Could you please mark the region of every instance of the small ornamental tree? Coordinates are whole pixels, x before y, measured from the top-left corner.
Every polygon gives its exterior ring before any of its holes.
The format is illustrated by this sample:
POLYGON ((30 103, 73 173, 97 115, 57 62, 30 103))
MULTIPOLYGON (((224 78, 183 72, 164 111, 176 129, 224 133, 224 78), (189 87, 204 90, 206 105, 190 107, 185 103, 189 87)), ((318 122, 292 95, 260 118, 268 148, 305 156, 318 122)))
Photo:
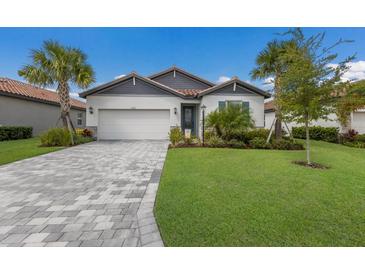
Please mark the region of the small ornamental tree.
POLYGON ((306 132, 306 156, 307 164, 311 165, 310 153, 309 130, 309 125, 311 121, 322 119, 327 119, 328 114, 333 113, 333 94, 336 87, 341 89, 341 77, 349 68, 345 65, 353 58, 350 57, 335 66, 332 65, 338 55, 332 52, 334 47, 346 41, 341 40, 329 48, 323 48, 324 33, 322 33, 306 38, 300 29, 295 29, 288 32, 297 45, 298 46, 287 51, 281 57, 284 61, 289 60, 287 69, 281 78, 282 82, 282 89, 278 99, 280 103, 281 110, 286 120, 304 124, 306 132))

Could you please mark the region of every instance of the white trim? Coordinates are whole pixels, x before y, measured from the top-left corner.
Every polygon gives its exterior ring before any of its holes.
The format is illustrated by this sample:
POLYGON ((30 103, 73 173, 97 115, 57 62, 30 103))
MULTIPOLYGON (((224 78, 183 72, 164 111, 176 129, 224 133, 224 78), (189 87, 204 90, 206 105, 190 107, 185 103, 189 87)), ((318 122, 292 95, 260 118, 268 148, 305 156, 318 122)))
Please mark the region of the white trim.
POLYGON ((234 82, 233 85, 233 90, 235 93, 236 89, 236 82, 234 82))
POLYGON ((135 77, 133 77, 133 84, 135 87, 136 84, 135 77))
POLYGON ((176 78, 176 70, 173 70, 173 78, 176 78))

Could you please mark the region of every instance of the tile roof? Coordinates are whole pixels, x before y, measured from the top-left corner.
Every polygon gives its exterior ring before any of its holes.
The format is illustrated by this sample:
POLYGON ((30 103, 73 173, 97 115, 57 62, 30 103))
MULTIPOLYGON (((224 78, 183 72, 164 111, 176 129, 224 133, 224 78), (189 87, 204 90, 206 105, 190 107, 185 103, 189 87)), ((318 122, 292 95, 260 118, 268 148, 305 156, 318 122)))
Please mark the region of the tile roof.
MULTIPOLYGON (((59 103, 58 93, 40 88, 32 85, 8 78, 4 78, 0 77, 0 92, 7 93, 24 97, 24 99, 34 99, 54 103, 59 103)), ((78 108, 86 109, 86 104, 78 100, 71 98, 71 106, 78 108)))
POLYGON ((195 96, 204 90, 198 89, 177 89, 177 91, 187 96, 195 96))
POLYGON ((264 110, 267 111, 273 111, 275 110, 274 101, 272 100, 270 101, 268 101, 264 103, 264 110))

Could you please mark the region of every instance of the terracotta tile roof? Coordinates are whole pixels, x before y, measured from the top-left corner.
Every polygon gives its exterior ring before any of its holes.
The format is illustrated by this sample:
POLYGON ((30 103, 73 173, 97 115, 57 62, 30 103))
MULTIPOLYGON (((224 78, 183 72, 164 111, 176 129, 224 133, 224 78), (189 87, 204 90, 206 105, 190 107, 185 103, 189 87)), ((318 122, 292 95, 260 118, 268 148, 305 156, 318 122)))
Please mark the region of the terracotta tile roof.
MULTIPOLYGON (((24 99, 35 99, 47 102, 55 103, 59 103, 58 93, 44 89, 25 83, 15 80, 7 78, 0 78, 0 92, 7 93, 24 97, 24 99)), ((71 106, 75 107, 80 108, 86 109, 86 105, 85 103, 75 99, 71 99, 71 106)))
POLYGON ((275 109, 274 102, 272 99, 271 101, 265 102, 264 105, 264 110, 267 111, 271 110, 274 111, 275 109))
POLYGON ((204 90, 198 89, 177 89, 177 91, 185 95, 190 96, 195 96, 204 90))

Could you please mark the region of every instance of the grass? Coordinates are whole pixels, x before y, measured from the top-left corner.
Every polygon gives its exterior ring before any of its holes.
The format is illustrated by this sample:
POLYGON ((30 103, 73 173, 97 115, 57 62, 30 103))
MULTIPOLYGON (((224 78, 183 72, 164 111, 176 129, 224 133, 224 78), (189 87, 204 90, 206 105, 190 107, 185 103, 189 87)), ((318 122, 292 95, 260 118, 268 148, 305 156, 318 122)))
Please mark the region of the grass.
POLYGON ((305 160, 305 151, 290 151, 188 148, 169 150, 165 164, 156 202, 155 213, 162 237, 167 246, 365 246, 365 150, 329 143, 312 141, 312 160, 331 167, 327 170, 313 169, 293 164, 292 160, 305 160))
POLYGON ((40 140, 37 136, 33 138, 19 140, 5 141, 0 142, 0 165, 1 165, 28 158, 58 150, 62 149, 64 147, 40 147, 40 140))

